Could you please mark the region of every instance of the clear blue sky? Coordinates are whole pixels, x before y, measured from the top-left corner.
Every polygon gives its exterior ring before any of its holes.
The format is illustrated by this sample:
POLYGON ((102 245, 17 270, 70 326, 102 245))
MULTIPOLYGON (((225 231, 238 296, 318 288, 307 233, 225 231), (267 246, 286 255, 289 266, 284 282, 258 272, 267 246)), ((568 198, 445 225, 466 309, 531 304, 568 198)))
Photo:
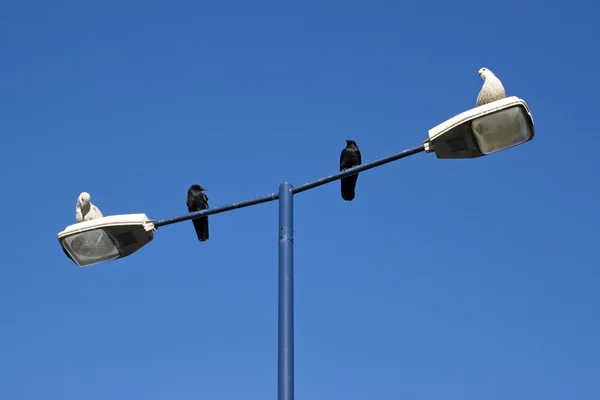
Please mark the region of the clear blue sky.
POLYGON ((527 100, 536 124, 536 139, 522 146, 477 160, 439 160, 432 154, 421 154, 359 175, 355 201, 343 202, 337 182, 295 197, 296 341, 296 398, 301 399, 450 399, 462 400, 599 399, 600 265, 598 261, 598 101, 600 61, 598 7, 591 2, 422 2, 305 1, 292 6, 277 2, 160 2, 3 1, 0 7, 0 113, 3 229, 0 283, 0 397, 4 399, 274 399, 276 395, 277 339, 277 206, 275 202, 211 217, 209 242, 198 243, 191 222, 158 229, 152 243, 131 257, 85 269, 77 267, 62 253, 55 234, 75 221, 75 203, 80 191, 88 191, 104 214, 145 212, 155 220, 184 213, 187 188, 195 182, 207 187, 211 207, 270 193, 286 180, 296 185, 336 171, 346 138, 357 141, 365 162, 422 143, 431 127, 473 106, 482 82, 477 69, 487 66, 503 80, 507 93, 527 100))

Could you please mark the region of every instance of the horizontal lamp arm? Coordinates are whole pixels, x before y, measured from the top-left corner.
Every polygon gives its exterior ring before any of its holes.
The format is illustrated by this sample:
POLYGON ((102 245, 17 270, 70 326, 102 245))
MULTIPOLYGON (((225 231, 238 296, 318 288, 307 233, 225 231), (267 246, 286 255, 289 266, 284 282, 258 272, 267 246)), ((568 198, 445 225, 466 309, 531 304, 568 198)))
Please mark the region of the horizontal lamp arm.
MULTIPOLYGON (((425 146, 421 145, 416 147, 357 166, 304 184, 291 189, 293 194, 309 190, 348 176, 353 175, 418 153, 425 151, 425 146)), ((154 221, 154 226, 157 228, 168 225, 194 219, 203 216, 208 216, 272 201, 279 199, 279 193, 272 193, 268 195, 230 204, 194 212, 166 219, 154 221)))

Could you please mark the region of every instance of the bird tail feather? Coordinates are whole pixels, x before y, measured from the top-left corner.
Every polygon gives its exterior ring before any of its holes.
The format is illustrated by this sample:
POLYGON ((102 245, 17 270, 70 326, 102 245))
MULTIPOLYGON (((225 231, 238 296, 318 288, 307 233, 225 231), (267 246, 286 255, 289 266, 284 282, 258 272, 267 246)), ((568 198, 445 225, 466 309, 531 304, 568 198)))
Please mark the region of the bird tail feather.
POLYGON ((357 174, 352 176, 346 177, 341 179, 341 194, 343 199, 347 201, 353 200, 355 196, 355 188, 358 176, 357 174))
POLYGON ((349 201, 353 200, 355 196, 355 192, 353 188, 342 188, 342 192, 341 192, 343 200, 349 201))
POLYGON ((194 226, 197 236, 198 240, 201 242, 207 241, 209 238, 208 217, 199 217, 201 218, 194 219, 193 222, 194 226))

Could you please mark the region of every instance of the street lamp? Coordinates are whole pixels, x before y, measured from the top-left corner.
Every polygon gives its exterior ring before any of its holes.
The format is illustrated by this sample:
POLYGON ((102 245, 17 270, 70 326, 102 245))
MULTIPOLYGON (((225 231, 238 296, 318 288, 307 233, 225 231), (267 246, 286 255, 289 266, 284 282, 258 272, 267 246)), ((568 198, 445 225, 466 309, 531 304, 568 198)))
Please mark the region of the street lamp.
POLYGON ((58 234, 58 239, 65 252, 77 265, 84 267, 128 256, 142 247, 153 239, 154 225, 145 214, 127 214, 121 215, 108 216, 71 225, 58 234))
POLYGON ((424 143, 427 152, 434 151, 438 158, 474 158, 490 154, 521 144, 533 139, 534 133, 534 124, 531 114, 527 105, 523 100, 513 96, 486 104, 466 111, 452 118, 433 128, 429 132, 429 138, 424 143))
POLYGON ((272 201, 279 200, 279 223, 278 236, 279 240, 278 343, 278 400, 294 400, 294 330, 293 257, 294 232, 293 227, 293 199, 294 195, 361 172, 422 152, 434 152, 438 158, 475 158, 494 153, 532 140, 534 135, 534 123, 527 104, 517 97, 508 97, 464 112, 431 129, 428 138, 422 145, 294 187, 287 182, 280 184, 278 192, 252 199, 156 221, 149 220, 146 214, 134 214, 111 216, 71 225, 57 235, 63 250, 76 264, 83 267, 128 256, 152 240, 154 231, 159 227, 272 201))

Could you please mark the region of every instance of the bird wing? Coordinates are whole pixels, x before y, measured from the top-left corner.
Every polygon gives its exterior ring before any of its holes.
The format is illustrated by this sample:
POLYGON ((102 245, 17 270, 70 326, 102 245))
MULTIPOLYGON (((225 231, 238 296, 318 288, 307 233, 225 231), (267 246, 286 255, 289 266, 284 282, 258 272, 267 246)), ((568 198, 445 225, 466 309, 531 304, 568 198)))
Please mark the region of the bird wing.
POLYGON ((200 209, 207 209, 209 208, 208 203, 208 197, 203 191, 200 195, 199 201, 199 205, 198 203, 200 209))
POLYGON ((102 218, 103 216, 103 215, 99 209, 94 205, 90 203, 90 209, 88 214, 89 218, 89 219, 93 219, 102 218))
POLYGON ((479 106, 483 104, 484 104, 485 99, 484 101, 485 94, 484 90, 485 86, 485 82, 478 94, 476 102, 476 105, 479 106))
POLYGON ((83 220, 83 216, 82 211, 78 203, 76 206, 76 221, 78 222, 82 222, 83 220))
POLYGON ((340 159, 340 171, 342 171, 351 167, 351 163, 352 157, 351 151, 345 148, 342 152, 340 159))

